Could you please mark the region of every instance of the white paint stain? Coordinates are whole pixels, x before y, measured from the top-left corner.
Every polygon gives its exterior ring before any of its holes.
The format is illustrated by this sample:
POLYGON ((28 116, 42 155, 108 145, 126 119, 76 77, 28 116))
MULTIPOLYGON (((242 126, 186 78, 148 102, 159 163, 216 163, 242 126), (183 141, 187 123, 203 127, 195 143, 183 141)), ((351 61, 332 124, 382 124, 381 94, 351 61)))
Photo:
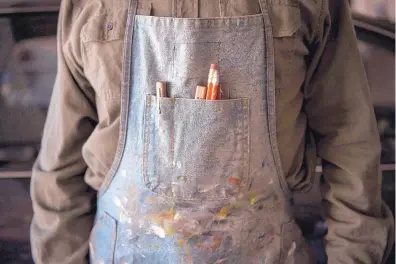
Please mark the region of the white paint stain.
POLYGON ((165 233, 164 229, 158 226, 154 225, 153 226, 152 224, 151 229, 153 232, 153 233, 162 238, 165 238, 165 233))
POLYGON ((114 204, 118 207, 121 208, 123 207, 123 205, 120 199, 118 198, 120 197, 115 196, 113 199, 114 204))
POLYGON ((182 162, 178 161, 176 163, 176 168, 180 169, 181 167, 181 163, 182 162))
POLYGON ((140 219, 139 220, 139 227, 141 230, 144 226, 146 222, 144 221, 146 220, 140 219))
POLYGON ((180 220, 182 216, 181 215, 179 212, 177 212, 174 217, 174 220, 180 220))
POLYGON ((205 186, 199 186, 198 188, 198 192, 203 193, 209 192, 217 188, 218 186, 219 188, 219 184, 215 184, 217 185, 205 186))
POLYGON ((225 258, 218 260, 214 263, 217 264, 221 264, 225 262, 226 260, 226 258, 225 258))
POLYGON ((290 256, 295 252, 296 248, 296 243, 294 240, 288 252, 287 256, 290 256))
POLYGON ((120 222, 124 223, 128 223, 131 224, 132 222, 132 221, 131 217, 122 212, 120 214, 119 220, 120 218, 120 222))

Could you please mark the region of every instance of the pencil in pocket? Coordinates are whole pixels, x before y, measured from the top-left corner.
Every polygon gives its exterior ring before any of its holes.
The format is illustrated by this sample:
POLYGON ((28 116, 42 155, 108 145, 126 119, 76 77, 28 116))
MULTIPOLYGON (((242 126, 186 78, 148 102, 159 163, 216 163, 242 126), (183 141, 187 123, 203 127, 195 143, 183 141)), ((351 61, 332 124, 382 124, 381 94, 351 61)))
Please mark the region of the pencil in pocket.
POLYGON ((211 64, 208 79, 208 84, 206 95, 206 100, 211 100, 213 85, 213 80, 214 76, 217 66, 215 64, 211 64))
POLYGON ((160 97, 167 97, 166 84, 163 82, 158 82, 156 83, 156 87, 157 105, 157 109, 159 114, 161 114, 160 103, 160 97))
POLYGON ((198 99, 205 100, 206 97, 207 87, 203 86, 197 86, 196 88, 195 99, 198 99))
POLYGON ((220 95, 219 76, 220 78, 218 69, 217 71, 216 69, 215 71, 212 83, 213 83, 213 85, 211 95, 211 100, 218 100, 218 99, 220 95))

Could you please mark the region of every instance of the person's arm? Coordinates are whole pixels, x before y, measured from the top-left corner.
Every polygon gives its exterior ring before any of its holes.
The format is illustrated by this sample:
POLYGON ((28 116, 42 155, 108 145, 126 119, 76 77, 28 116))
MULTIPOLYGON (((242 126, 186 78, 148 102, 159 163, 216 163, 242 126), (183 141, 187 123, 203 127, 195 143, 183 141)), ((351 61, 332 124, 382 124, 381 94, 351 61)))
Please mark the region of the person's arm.
POLYGON ((323 198, 323 215, 328 227, 328 233, 325 239, 326 251, 328 258, 328 264, 378 264, 385 260, 387 253, 393 242, 393 220, 392 215, 386 205, 382 202, 381 193, 381 185, 380 156, 381 148, 368 84, 358 49, 357 42, 347 0, 323 0, 321 11, 312 42, 311 50, 314 54, 309 63, 308 73, 304 88, 304 94, 305 98, 304 109, 308 117, 309 128, 315 136, 317 147, 318 155, 323 161, 323 175, 326 183, 322 186, 323 198))
POLYGON ((94 93, 84 77, 79 58, 80 53, 78 24, 83 22, 78 20, 79 9, 73 5, 71 0, 64 0, 60 12, 58 28, 58 56, 57 75, 43 135, 41 149, 33 170, 31 182, 31 196, 33 205, 34 215, 31 227, 31 242, 33 258, 36 264, 78 264, 87 263, 88 245, 89 235, 93 224, 94 214, 95 192, 91 190, 84 180, 84 175, 87 169, 82 154, 83 145, 94 129, 97 121, 97 117, 94 102, 94 93))

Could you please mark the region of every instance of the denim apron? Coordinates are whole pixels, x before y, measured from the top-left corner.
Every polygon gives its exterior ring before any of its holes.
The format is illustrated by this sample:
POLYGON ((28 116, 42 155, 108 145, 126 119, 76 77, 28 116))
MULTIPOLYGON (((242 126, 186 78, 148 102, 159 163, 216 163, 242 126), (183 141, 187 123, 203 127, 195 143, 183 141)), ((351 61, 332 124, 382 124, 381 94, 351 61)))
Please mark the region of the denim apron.
POLYGON ((98 196, 97 213, 90 239, 90 263, 182 264, 281 263, 309 263, 306 243, 291 214, 290 205, 290 195, 282 171, 276 135, 273 36, 267 6, 267 0, 259 0, 262 14, 239 17, 223 17, 206 19, 141 16, 136 14, 137 0, 130 0, 125 41, 121 115, 120 142, 114 164, 98 196), (196 86, 206 84, 210 63, 215 63, 221 71, 222 101, 192 100, 196 86), (167 81, 168 98, 156 98, 156 81, 167 81))

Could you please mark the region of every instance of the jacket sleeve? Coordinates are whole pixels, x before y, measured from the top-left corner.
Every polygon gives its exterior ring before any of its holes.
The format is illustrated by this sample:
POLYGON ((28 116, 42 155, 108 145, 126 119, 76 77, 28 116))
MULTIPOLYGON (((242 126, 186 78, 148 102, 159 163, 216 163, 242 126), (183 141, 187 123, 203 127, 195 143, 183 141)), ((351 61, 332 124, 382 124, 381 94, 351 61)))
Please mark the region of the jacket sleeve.
POLYGON ((326 252, 328 256, 328 264, 379 264, 386 260, 393 242, 393 231, 394 225, 392 215, 387 206, 382 202, 381 193, 381 185, 380 156, 381 148, 368 84, 358 48, 349 7, 347 0, 323 0, 317 28, 310 48, 313 55, 310 59, 306 81, 304 87, 304 94, 305 98, 304 109, 308 117, 309 128, 315 136, 318 156, 322 159, 324 183, 321 187, 323 196, 323 215, 328 227, 328 233, 325 239, 326 252))
POLYGON ((75 30, 79 9, 73 5, 71 0, 64 0, 60 11, 58 27, 58 56, 57 75, 43 135, 41 149, 33 169, 31 183, 31 196, 33 205, 34 215, 31 226, 31 241, 33 258, 36 264, 48 263, 65 264, 79 264, 87 262, 89 234, 93 224, 94 212, 95 192, 84 182, 84 177, 87 167, 82 156, 82 149, 85 142, 92 132, 97 122, 96 111, 94 105, 94 93, 88 83, 84 78, 80 60, 78 59, 79 33, 75 30))

